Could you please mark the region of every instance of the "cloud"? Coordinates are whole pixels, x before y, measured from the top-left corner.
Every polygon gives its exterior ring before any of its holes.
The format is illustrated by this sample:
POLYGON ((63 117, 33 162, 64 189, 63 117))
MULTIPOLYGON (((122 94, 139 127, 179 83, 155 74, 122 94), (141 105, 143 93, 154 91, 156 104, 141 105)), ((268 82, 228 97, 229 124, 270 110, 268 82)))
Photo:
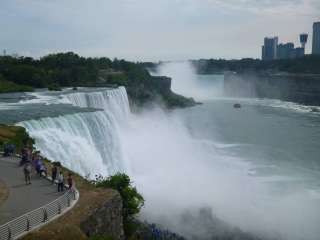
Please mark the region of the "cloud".
POLYGON ((54 51, 75 51, 87 56, 97 56, 122 57, 134 60, 184 59, 188 58, 215 57, 237 58, 244 57, 260 57, 260 45, 264 36, 279 34, 284 40, 293 38, 301 31, 310 31, 312 24, 319 12, 320 7, 319 0, 184 0, 69 0, 2 0, 0 11, 0 28, 6 30, 0 39, 0 46, 6 48, 9 52, 30 53, 36 57, 54 51))

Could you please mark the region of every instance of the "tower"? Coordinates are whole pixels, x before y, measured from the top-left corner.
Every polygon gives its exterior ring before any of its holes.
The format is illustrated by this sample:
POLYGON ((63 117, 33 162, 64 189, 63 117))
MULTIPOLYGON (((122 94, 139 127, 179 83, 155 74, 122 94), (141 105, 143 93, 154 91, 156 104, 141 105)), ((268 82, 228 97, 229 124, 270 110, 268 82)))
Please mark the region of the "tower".
POLYGON ((312 54, 315 54, 320 55, 320 22, 315 22, 313 25, 313 35, 312 50, 312 54))
POLYGON ((301 34, 300 35, 300 39, 301 47, 304 48, 305 48, 308 38, 308 34, 304 33, 303 33, 301 34))

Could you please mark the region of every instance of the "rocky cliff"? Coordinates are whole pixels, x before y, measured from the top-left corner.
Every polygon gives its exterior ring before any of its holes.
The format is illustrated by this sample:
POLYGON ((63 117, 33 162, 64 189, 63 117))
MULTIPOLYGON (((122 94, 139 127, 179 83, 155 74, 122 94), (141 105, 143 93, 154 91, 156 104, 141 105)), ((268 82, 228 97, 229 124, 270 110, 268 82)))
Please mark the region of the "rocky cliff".
POLYGON ((83 232, 89 237, 94 236, 106 236, 110 237, 115 240, 120 240, 124 239, 123 223, 122 214, 122 202, 121 198, 118 193, 114 198, 106 201, 98 208, 94 209, 90 215, 80 223, 80 227, 83 232))
POLYGON ((232 72, 225 73, 224 90, 227 95, 233 97, 247 97, 270 98, 300 103, 302 104, 320 106, 320 74, 300 74, 278 73, 256 72, 249 72, 240 74, 232 72))

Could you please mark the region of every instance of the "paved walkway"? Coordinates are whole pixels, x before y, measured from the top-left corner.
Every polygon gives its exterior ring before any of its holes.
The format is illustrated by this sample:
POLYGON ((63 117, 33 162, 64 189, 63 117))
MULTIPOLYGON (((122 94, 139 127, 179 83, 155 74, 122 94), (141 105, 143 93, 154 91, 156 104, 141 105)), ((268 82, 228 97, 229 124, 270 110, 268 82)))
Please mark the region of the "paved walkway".
POLYGON ((23 170, 23 168, 18 166, 19 159, 11 157, 5 158, 0 157, 0 179, 4 181, 9 189, 9 195, 7 199, 0 207, 0 225, 1 225, 9 221, 30 211, 38 208, 58 198, 62 194, 57 192, 57 188, 56 185, 52 185, 49 181, 45 179, 40 177, 33 172, 31 179, 32 185, 25 185, 23 170))

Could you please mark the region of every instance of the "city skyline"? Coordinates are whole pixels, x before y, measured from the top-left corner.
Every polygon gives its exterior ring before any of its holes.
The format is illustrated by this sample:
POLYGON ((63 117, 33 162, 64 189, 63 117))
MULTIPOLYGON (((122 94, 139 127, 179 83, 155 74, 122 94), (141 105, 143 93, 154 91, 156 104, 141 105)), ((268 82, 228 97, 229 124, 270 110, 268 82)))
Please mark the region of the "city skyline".
MULTIPOLYGON (((103 56, 123 58, 138 61, 179 60, 205 58, 217 58, 236 59, 248 57, 255 58, 260 58, 261 39, 267 36, 281 36, 281 42, 288 42, 294 40, 295 45, 299 44, 298 34, 305 31, 312 37, 312 22, 319 21, 320 3, 316 0, 239 0, 160 0, 156 1, 144 0, 122 0, 96 1, 74 0, 67 1, 29 0, 28 2, 20 0, 3 0, 0 12, 0 27, 5 30, 0 40, 0 50, 6 49, 8 54, 15 53, 37 57, 53 52, 73 51, 85 56, 103 56)), ((307 44, 306 52, 311 53, 311 45, 307 44)))
MULTIPOLYGON (((306 52, 306 48, 308 41, 309 37, 309 33, 300 33, 299 36, 300 45, 296 48, 293 41, 285 42, 280 42, 278 36, 270 37, 264 37, 264 43, 261 49, 261 59, 264 60, 287 59, 299 58, 309 54, 306 52)), ((312 26, 313 26, 312 36, 311 40, 311 44, 312 49, 310 54, 315 55, 320 55, 320 22, 314 22, 312 26)))

